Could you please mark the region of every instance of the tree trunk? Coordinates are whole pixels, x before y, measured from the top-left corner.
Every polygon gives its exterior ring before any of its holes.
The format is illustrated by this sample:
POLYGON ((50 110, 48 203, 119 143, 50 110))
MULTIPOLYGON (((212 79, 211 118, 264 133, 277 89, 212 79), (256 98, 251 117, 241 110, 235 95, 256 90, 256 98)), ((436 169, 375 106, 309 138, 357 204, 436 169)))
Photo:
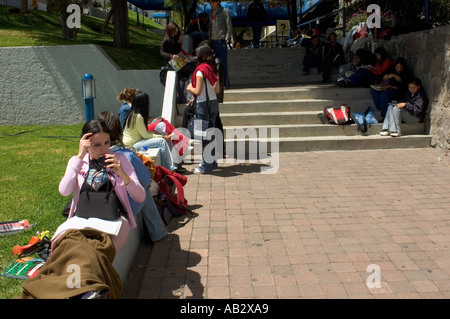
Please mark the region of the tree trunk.
POLYGON ((117 48, 128 48, 129 44, 129 32, 128 15, 127 0, 111 0, 112 6, 115 7, 114 12, 114 37, 113 46, 117 48))
POLYGON ((60 8, 59 14, 60 22, 62 30, 62 37, 65 39, 76 40, 77 38, 77 28, 68 28, 67 23, 67 19, 69 16, 66 10, 61 10, 60 8))
POLYGON ((21 11, 20 9, 21 14, 26 14, 30 13, 28 11, 28 0, 21 0, 21 11))
POLYGON ((110 21, 112 16, 113 16, 115 10, 115 6, 114 8, 113 5, 108 13, 104 23, 102 27, 102 34, 106 34, 106 30, 108 26, 109 22, 110 21))

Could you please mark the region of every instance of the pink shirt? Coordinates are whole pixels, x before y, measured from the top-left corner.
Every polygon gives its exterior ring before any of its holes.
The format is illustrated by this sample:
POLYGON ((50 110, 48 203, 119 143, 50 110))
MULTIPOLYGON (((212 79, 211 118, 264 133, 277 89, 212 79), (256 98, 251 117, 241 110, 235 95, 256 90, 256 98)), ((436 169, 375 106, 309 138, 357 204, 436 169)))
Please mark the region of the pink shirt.
MULTIPOLYGON (((123 222, 118 236, 113 239, 116 249, 120 248, 126 240, 130 228, 132 229, 136 227, 136 223, 129 202, 127 192, 137 202, 144 202, 146 194, 144 189, 139 182, 138 178, 132 165, 128 159, 124 154, 113 152, 108 153, 113 154, 119 159, 124 170, 130 178, 129 184, 125 185, 122 178, 108 169, 115 179, 115 191, 118 197, 125 209, 127 214, 126 219, 122 218, 123 222)), ((89 154, 82 160, 75 156, 70 159, 67 166, 65 174, 59 185, 59 191, 61 195, 68 196, 73 193, 72 204, 69 213, 68 218, 73 217, 75 212, 80 194, 80 190, 89 169, 89 154)))

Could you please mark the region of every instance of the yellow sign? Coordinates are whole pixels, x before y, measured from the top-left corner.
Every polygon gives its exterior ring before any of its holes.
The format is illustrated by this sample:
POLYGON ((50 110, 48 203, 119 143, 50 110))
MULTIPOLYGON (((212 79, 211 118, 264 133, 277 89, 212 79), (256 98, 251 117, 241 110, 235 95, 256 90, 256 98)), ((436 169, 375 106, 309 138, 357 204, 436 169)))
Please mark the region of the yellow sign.
POLYGON ((289 20, 277 20, 277 35, 280 36, 289 36, 289 32, 290 24, 289 20))

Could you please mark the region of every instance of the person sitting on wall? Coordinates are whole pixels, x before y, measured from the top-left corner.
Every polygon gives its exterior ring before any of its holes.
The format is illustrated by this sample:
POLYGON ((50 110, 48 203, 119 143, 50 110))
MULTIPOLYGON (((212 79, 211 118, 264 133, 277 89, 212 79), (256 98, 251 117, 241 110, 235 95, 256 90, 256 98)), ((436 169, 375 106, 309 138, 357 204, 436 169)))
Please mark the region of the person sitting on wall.
POLYGON ((328 38, 330 42, 325 48, 324 59, 323 82, 328 82, 330 76, 331 68, 334 67, 338 67, 341 65, 345 64, 345 60, 343 48, 341 44, 337 43, 337 33, 331 32, 328 38))
POLYGON ((186 34, 187 34, 192 37, 193 41, 193 48, 195 51, 195 49, 199 44, 201 42, 208 39, 209 26, 209 22, 207 14, 203 12, 201 12, 189 25, 187 29, 186 34))
POLYGON ((381 85, 372 85, 370 90, 375 106, 379 109, 381 113, 381 117, 384 119, 388 108, 388 104, 392 101, 404 97, 408 90, 408 84, 411 77, 404 58, 398 58, 392 66, 384 76, 381 85))
POLYGON ((380 81, 385 72, 389 69, 393 62, 387 52, 383 47, 378 47, 375 51, 376 58, 377 60, 374 66, 370 64, 365 64, 358 68, 356 72, 347 79, 339 79, 335 84, 345 87, 356 86, 360 86, 365 87, 380 81))
POLYGON ((311 39, 311 43, 305 46, 305 54, 303 71, 303 75, 308 75, 311 67, 316 66, 320 74, 323 70, 323 47, 320 41, 319 36, 313 35, 311 39))

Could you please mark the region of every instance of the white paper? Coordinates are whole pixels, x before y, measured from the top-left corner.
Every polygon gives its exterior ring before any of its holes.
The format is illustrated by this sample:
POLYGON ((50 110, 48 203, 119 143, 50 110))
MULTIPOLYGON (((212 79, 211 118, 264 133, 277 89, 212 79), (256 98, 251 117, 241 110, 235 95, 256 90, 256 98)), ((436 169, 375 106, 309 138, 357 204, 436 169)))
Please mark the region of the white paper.
POLYGON ((122 224, 122 220, 121 218, 111 221, 109 221, 97 218, 90 218, 88 219, 75 216, 67 220, 62 224, 58 228, 53 236, 52 240, 57 238, 64 232, 70 230, 88 229, 92 229, 100 231, 114 236, 118 235, 122 224))

